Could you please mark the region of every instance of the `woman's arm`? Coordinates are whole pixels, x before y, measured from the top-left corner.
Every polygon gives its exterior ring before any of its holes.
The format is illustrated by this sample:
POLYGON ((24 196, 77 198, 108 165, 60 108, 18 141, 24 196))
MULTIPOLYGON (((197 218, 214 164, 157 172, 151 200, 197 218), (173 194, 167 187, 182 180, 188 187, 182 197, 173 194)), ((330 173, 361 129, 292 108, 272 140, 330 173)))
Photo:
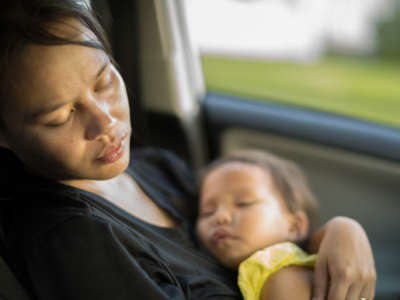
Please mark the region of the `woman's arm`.
POLYGON ((318 256, 314 272, 313 287, 313 299, 318 300, 326 299, 331 300, 359 299, 364 297, 370 300, 374 298, 375 290, 376 274, 372 250, 366 234, 360 224, 354 220, 346 217, 335 217, 328 222, 320 229, 312 235, 308 247, 309 252, 314 253, 318 252, 318 256))
POLYGON ((271 275, 265 283, 260 296, 260 300, 307 300, 311 299, 312 285, 312 269, 305 267, 294 266, 290 266, 282 269, 271 275))
POLYGON ((168 300, 170 299, 181 300, 187 299, 187 294, 176 280, 175 276, 160 264, 143 244, 139 237, 132 236, 131 242, 127 242, 128 234, 123 227, 115 227, 98 218, 83 216, 69 219, 60 224, 55 228, 35 238, 29 248, 26 247, 27 267, 33 275, 31 279, 38 299, 49 300, 57 299, 62 300, 87 300, 92 299, 101 300, 118 299, 122 300, 141 299, 168 300))

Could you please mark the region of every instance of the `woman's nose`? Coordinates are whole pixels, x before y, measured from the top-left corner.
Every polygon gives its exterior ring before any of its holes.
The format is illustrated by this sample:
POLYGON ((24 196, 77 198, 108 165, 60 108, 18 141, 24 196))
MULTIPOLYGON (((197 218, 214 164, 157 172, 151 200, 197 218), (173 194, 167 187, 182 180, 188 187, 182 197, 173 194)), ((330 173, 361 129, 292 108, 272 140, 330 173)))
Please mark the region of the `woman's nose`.
POLYGON ((217 209, 217 210, 214 217, 214 221, 217 225, 221 225, 228 224, 232 222, 232 215, 230 211, 226 208, 221 207, 217 209))
POLYGON ((90 109, 90 116, 88 125, 86 131, 86 138, 90 140, 96 139, 102 136, 107 136, 112 130, 117 122, 116 118, 111 115, 110 108, 107 104, 95 103, 90 109))

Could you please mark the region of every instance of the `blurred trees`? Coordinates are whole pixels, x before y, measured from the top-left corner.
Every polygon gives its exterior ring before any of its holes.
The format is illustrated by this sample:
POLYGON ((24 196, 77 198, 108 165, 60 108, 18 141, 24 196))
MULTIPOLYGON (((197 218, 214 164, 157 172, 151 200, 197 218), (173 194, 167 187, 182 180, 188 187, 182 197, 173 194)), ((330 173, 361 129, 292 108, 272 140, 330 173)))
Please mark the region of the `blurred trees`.
POLYGON ((392 0, 392 9, 391 16, 388 18, 382 19, 377 22, 376 27, 377 47, 378 55, 384 58, 395 59, 400 60, 400 0, 392 0))

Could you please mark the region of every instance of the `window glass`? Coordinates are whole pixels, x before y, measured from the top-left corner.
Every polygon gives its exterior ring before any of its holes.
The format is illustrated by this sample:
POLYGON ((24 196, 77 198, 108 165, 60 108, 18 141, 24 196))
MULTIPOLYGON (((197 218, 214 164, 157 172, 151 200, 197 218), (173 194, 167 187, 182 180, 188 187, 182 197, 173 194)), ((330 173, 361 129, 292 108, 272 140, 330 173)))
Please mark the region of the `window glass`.
POLYGON ((287 104, 335 113, 400 128, 400 28, 400 1, 396 0, 204 0, 186 0, 190 34, 200 49, 207 90, 213 92, 221 92, 246 98, 287 104))

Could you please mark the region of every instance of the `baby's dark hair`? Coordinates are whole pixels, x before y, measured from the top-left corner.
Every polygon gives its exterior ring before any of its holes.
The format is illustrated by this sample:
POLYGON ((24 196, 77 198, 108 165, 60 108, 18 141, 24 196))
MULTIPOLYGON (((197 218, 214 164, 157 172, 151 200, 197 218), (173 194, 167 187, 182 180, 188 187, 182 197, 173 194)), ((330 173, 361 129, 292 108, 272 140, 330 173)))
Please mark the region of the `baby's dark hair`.
POLYGON ((316 198, 313 194, 308 185, 306 177, 299 167, 294 163, 288 160, 276 156, 268 152, 255 150, 240 150, 234 152, 214 161, 203 170, 200 175, 200 186, 202 185, 205 178, 211 171, 224 164, 232 162, 240 162, 255 165, 264 169, 270 174, 274 185, 277 191, 285 202, 290 212, 295 212, 300 210, 305 212, 308 218, 309 224, 309 233, 313 230, 317 224, 318 220, 318 203, 316 198))

